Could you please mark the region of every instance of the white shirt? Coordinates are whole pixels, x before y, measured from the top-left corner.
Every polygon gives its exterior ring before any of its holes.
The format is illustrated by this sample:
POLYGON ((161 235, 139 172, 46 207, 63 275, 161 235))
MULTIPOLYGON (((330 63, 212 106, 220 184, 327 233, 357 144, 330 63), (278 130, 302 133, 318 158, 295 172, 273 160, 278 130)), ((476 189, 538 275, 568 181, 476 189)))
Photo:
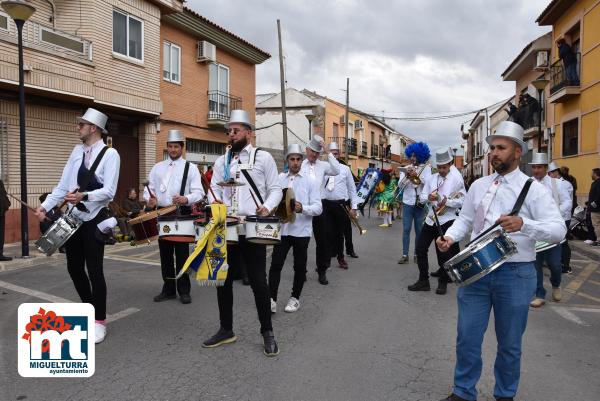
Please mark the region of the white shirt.
MULTIPOLYGON (((179 195, 183 178, 186 160, 181 157, 175 160, 169 159, 156 163, 151 170, 149 174, 149 188, 157 199, 157 206, 162 207, 173 205, 173 197, 179 195)), ((189 206, 198 202, 205 196, 201 181, 201 177, 198 168, 192 163, 190 163, 187 180, 183 196, 187 197, 189 206)), ((143 197, 147 202, 150 198, 149 191, 144 187, 143 197)))
POLYGON ((408 181, 403 193, 402 198, 403 203, 407 205, 415 205, 418 198, 423 190, 424 184, 429 178, 432 174, 430 165, 426 165, 424 169, 422 165, 416 168, 418 172, 422 167, 423 169, 419 176, 422 184, 415 186, 412 182, 408 181))
POLYGON ((571 216, 572 200, 572 195, 569 195, 568 189, 559 179, 551 177, 547 175, 541 180, 537 181, 541 183, 550 191, 552 199, 555 203, 558 202, 557 206, 564 221, 570 220, 571 216))
POLYGON ((352 210, 353 209, 357 209, 358 199, 357 200, 356 188, 350 168, 346 165, 340 164, 340 171, 338 176, 330 176, 326 175, 324 178, 324 189, 322 192, 324 195, 323 199, 332 200, 350 200, 352 210), (333 188, 330 189, 331 185, 329 185, 333 180, 333 188))
MULTIPOLYGON (((437 207, 440 201, 445 197, 447 198, 445 212, 438 216, 440 226, 452 220, 456 219, 458 210, 460 209, 466 196, 466 192, 462 178, 458 176, 451 171, 449 171, 446 177, 442 177, 439 173, 435 173, 426 180, 420 195, 420 201, 423 203, 428 202, 428 195, 436 191, 439 195, 439 201, 432 202, 432 207, 437 207), (450 199, 451 195, 454 199, 450 199)), ((434 224, 433 216, 433 212, 429 213, 430 218, 425 218, 425 223, 431 226, 434 224)))
MULTIPOLYGON (((88 195, 88 201, 82 202, 90 212, 81 212, 75 208, 72 212, 73 215, 84 221, 89 221, 93 219, 102 208, 107 206, 112 200, 116 193, 119 175, 120 159, 118 152, 113 148, 109 148, 104 155, 99 164, 95 172, 95 176, 98 181, 103 184, 102 188, 92 191, 87 191, 88 195)), ((84 145, 78 144, 74 148, 63 170, 62 175, 58 184, 48 196, 41 206, 47 211, 51 210, 53 207, 61 204, 68 193, 78 188, 77 178, 79 169, 82 163, 84 156, 84 145)), ((99 140, 91 146, 90 169, 96 158, 105 145, 102 140, 99 140)))
MULTIPOLYGON (((237 209, 233 212, 238 216, 245 216, 256 215, 256 207, 250 192, 252 190, 241 170, 242 167, 250 167, 250 154, 253 148, 249 143, 239 154, 232 157, 229 168, 231 177, 237 181, 245 183, 245 185, 236 187, 222 187, 216 184, 224 180, 225 155, 219 157, 214 164, 211 182, 211 187, 215 194, 228 208, 229 213, 232 209, 234 194, 237 198, 237 209), (237 162, 241 160, 242 166, 237 162)), ((247 171, 257 187, 267 209, 271 211, 278 206, 282 198, 282 188, 279 182, 277 167, 272 155, 264 150, 257 150, 254 164, 247 171)), ((254 194, 256 201, 260 204, 258 196, 254 194)), ((212 202, 212 196, 208 197, 212 202)))
MULTIPOLYGON (((314 180, 321 186, 325 175, 332 176, 337 176, 340 172, 340 164, 336 158, 330 153, 328 153, 328 161, 324 161, 317 159, 314 163, 310 163, 308 159, 304 159, 301 168, 301 173, 307 177, 314 180)), ((324 198, 324 188, 321 188, 321 197, 324 198)))
POLYGON ((322 214, 322 204, 320 194, 320 189, 316 181, 310 179, 304 176, 302 172, 297 173, 299 174, 293 176, 288 173, 281 173, 279 176, 279 182, 282 188, 287 188, 291 182, 291 186, 294 192, 295 201, 302 204, 302 213, 296 213, 296 217, 294 223, 286 223, 282 224, 282 236, 309 237, 312 235, 312 217, 322 214))
MULTIPOLYGON (((535 241, 543 241, 549 243, 558 243, 563 239, 566 233, 566 226, 548 190, 541 184, 534 180, 518 214, 523 220, 521 231, 507 234, 516 243, 518 252, 509 258, 507 262, 530 262, 536 260, 535 241)), ((502 214, 507 215, 512 209, 522 188, 529 177, 517 169, 515 170, 503 176, 495 173, 476 180, 471 186, 464 201, 459 216, 445 234, 455 241, 460 241, 471 232, 476 211, 483 198, 492 184, 498 177, 502 177, 502 181, 499 186, 487 212, 483 228, 484 230, 493 225, 502 214)), ((477 234, 471 233, 471 239, 475 238, 477 234)))

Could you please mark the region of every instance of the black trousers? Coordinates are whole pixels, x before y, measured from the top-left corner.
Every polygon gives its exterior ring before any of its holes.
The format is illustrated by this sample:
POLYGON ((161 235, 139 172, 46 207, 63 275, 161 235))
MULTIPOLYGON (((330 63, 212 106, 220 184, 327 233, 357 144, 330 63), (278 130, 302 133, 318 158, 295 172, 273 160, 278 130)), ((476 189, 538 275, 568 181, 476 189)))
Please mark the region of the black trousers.
MULTIPOLYGON (((270 307, 270 293, 266 275, 266 245, 256 244, 246 241, 245 236, 239 236, 239 241, 237 245, 227 246, 228 256, 237 253, 244 259, 251 288, 254 294, 255 303, 261 327, 260 329, 261 333, 272 330, 271 314, 270 307)), ((221 327, 226 330, 233 330, 233 290, 232 283, 235 270, 240 264, 235 264, 229 272, 223 286, 217 288, 217 295, 219 310, 221 327)))
MULTIPOLYGON (((439 235, 436 225, 431 226, 427 224, 424 224, 416 241, 416 253, 419 272, 419 280, 428 280, 429 273, 428 250, 431 244, 439 235)), ((436 252, 440 274, 439 281, 448 282, 452 281, 443 267, 443 264, 460 252, 459 244, 456 241, 447 252, 441 252, 434 243, 434 245, 436 252)), ((443 234, 453 224, 453 219, 441 225, 443 234)))
POLYGON ((323 206, 326 213, 327 224, 329 231, 329 235, 330 257, 344 257, 344 229, 346 221, 349 223, 349 219, 348 217, 342 208, 345 204, 344 200, 335 201, 323 200, 323 206))
POLYGON ((323 210, 321 215, 313 217, 312 222, 313 230, 316 246, 316 260, 317 270, 319 273, 323 273, 330 267, 331 251, 329 243, 329 229, 327 221, 327 211, 325 208, 325 201, 322 201, 323 205, 323 210))
MULTIPOLYGON (((346 218, 344 224, 343 234, 344 236, 346 251, 347 254, 354 253, 354 249, 352 237, 352 224, 349 218, 346 218)), ((348 201, 344 204, 349 207, 351 206, 349 202, 348 201)))
POLYGON ((176 280, 174 279, 183 267, 189 255, 189 244, 163 240, 159 238, 158 242, 161 262, 161 270, 163 281, 162 293, 169 295, 175 295, 177 291, 181 295, 189 295, 191 285, 189 275, 185 274, 180 278, 176 280))
POLYGON ((282 268, 290 248, 293 248, 293 264, 294 274, 292 291, 291 296, 299 300, 306 277, 307 251, 310 239, 309 237, 282 236, 282 240, 280 244, 274 246, 273 251, 271 265, 269 271, 269 285, 271 298, 276 301, 280 282, 282 268))
POLYGON ((2 256, 3 255, 3 251, 5 239, 5 215, 1 215, 0 218, 0 256, 2 256))
POLYGON ((77 292, 82 302, 92 304, 95 309, 95 320, 106 320, 106 296, 107 292, 105 278, 103 272, 103 258, 105 245, 99 242, 95 237, 96 223, 93 221, 84 222, 82 225, 65 244, 67 264, 67 269, 77 292))
POLYGON ((566 221, 565 222, 567 229, 567 234, 565 238, 565 242, 562 244, 562 248, 561 263, 563 268, 567 268, 570 266, 571 254, 571 250, 568 239, 570 232, 569 228, 570 226, 570 220, 566 221))

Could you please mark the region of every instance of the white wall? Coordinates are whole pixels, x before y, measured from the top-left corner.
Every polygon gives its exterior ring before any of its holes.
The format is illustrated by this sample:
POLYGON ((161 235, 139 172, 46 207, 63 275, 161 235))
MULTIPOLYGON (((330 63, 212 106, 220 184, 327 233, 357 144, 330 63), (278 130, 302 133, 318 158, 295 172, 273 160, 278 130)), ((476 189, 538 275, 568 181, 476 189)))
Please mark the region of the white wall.
MULTIPOLYGON (((281 111, 264 111, 257 108, 256 117, 256 145, 262 147, 276 149, 283 149, 283 131, 281 123, 265 129, 258 129, 282 121, 281 115, 281 111)), ((309 142, 309 122, 305 116, 314 112, 310 107, 305 109, 298 109, 288 110, 286 114, 287 118, 288 131, 287 136, 288 144, 299 143, 302 147, 309 142), (293 131, 298 137, 294 136, 293 131)))

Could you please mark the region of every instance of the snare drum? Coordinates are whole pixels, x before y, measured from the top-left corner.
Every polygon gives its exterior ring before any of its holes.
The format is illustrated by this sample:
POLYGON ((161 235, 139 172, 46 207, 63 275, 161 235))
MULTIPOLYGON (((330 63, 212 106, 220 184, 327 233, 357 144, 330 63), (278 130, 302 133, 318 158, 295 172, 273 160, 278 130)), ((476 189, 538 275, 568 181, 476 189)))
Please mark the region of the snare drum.
POLYGON ((57 220, 54 223, 46 232, 46 233, 35 242, 37 249, 48 256, 50 256, 66 243, 68 239, 72 236, 83 223, 83 221, 73 215, 68 214, 62 216, 57 220))
POLYGON ((199 216, 187 215, 175 215, 169 214, 169 215, 158 216, 158 232, 159 238, 167 241, 185 243, 193 243, 196 239, 194 223, 197 220, 202 220, 197 217, 199 216))
POLYGON ((137 245, 145 243, 149 244, 150 242, 155 240, 159 237, 158 226, 158 217, 172 212, 176 210, 176 206, 170 206, 143 214, 135 218, 129 220, 128 223, 131 227, 134 233, 135 239, 131 244, 137 245))
POLYGON ((269 216, 263 217, 255 215, 245 217, 245 236, 247 241, 253 243, 271 245, 279 244, 281 241, 281 223, 279 217, 269 216))
POLYGON ((488 234, 466 248, 443 265, 454 282, 459 286, 465 286, 474 282, 497 269, 511 256, 517 252, 516 244, 512 241, 504 231, 499 230, 488 234))
POLYGON ((554 247, 558 245, 563 244, 566 240, 567 239, 563 239, 560 243, 549 243, 541 241, 536 241, 535 245, 535 249, 536 253, 545 251, 554 247))

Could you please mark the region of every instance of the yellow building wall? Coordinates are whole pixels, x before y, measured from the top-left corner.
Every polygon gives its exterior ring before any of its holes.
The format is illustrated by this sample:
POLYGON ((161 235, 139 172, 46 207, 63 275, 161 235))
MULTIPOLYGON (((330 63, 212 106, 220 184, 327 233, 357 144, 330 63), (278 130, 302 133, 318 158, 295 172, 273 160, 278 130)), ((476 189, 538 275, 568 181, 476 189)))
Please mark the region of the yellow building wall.
MULTIPOLYGON (((591 183, 591 172, 592 168, 600 167, 600 66, 600 2, 596 0, 579 0, 557 20, 553 27, 553 34, 554 40, 564 35, 579 21, 580 27, 581 59, 581 70, 580 74, 581 86, 581 94, 564 103, 554 104, 554 119, 555 136, 553 144, 553 158, 559 166, 568 166, 571 174, 577 178, 579 195, 587 196, 591 183), (575 156, 562 157, 562 124, 573 118, 579 118, 579 154, 575 156)), ((555 43, 551 53, 553 61, 558 60, 558 52, 555 43)))

